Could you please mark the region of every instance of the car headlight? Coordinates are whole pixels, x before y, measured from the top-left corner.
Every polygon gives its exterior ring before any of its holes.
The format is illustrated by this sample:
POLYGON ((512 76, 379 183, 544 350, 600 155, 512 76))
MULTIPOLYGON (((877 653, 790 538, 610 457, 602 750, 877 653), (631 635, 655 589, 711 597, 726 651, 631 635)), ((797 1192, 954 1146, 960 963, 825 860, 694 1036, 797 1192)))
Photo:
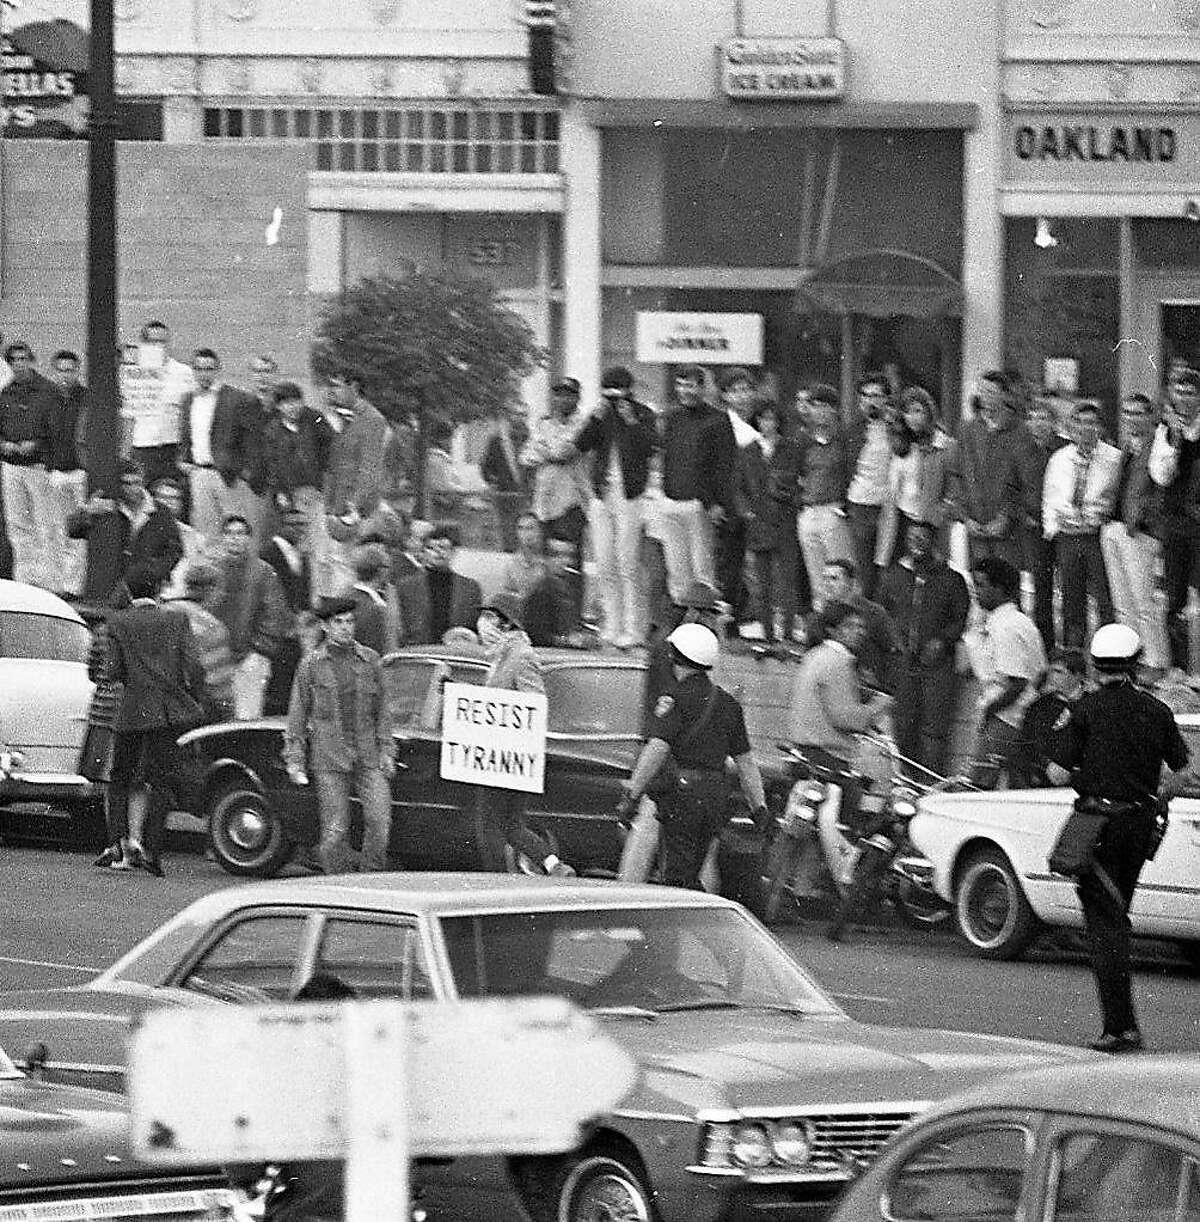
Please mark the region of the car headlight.
POLYGON ((825 784, 819 781, 811 780, 804 784, 802 794, 803 800, 814 806, 819 805, 825 801, 827 794, 827 788, 825 784))
POLYGON ((891 811, 895 817, 906 820, 914 817, 918 812, 917 796, 912 790, 900 789, 894 793, 891 803, 891 811))
POLYGON ((773 1157, 773 1152, 770 1137, 765 1126, 758 1123, 744 1123, 737 1126, 734 1131, 731 1152, 735 1165, 750 1168, 762 1168, 771 1164, 773 1157))
POLYGON ((793 1166, 803 1165, 810 1159, 815 1136, 812 1126, 809 1122, 783 1121, 776 1126, 774 1136, 774 1151, 778 1161, 793 1166))

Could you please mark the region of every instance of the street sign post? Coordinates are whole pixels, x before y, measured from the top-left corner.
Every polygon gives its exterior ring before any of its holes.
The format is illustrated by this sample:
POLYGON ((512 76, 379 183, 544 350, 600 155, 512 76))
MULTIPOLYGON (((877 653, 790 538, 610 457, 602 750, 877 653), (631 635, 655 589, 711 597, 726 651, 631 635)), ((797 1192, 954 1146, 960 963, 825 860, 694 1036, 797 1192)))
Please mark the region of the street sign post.
POLYGON ((588 1123, 614 1107, 635 1082, 634 1061, 583 1012, 560 998, 537 998, 514 1001, 486 1000, 449 1003, 379 1001, 159 1010, 149 1013, 133 1036, 128 1073, 134 1148, 147 1161, 207 1164, 345 1158, 346 1222, 408 1217, 408 1161, 414 1157, 496 1153, 544 1154, 568 1151, 580 1142, 588 1123))

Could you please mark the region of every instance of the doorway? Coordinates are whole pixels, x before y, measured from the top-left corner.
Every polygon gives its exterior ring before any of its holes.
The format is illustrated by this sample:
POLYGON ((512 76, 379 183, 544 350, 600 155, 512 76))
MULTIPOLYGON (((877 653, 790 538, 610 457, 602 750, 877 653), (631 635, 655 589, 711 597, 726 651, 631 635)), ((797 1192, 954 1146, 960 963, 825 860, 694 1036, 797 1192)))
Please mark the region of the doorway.
POLYGON ((1172 363, 1184 363, 1195 368, 1200 366, 1200 300, 1188 301, 1160 301, 1159 353, 1164 382, 1170 374, 1172 363))

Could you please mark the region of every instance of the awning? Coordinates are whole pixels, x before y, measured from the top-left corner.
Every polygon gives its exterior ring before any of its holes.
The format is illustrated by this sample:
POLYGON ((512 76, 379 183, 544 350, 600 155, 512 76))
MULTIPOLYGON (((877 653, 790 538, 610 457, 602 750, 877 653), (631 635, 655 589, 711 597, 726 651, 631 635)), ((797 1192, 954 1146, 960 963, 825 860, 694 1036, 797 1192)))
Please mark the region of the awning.
POLYGON ((935 261, 903 250, 879 248, 844 256, 823 266, 801 287, 801 296, 822 310, 836 314, 854 314, 875 317, 909 316, 930 318, 944 315, 961 316, 963 303, 962 286, 958 279, 935 261))

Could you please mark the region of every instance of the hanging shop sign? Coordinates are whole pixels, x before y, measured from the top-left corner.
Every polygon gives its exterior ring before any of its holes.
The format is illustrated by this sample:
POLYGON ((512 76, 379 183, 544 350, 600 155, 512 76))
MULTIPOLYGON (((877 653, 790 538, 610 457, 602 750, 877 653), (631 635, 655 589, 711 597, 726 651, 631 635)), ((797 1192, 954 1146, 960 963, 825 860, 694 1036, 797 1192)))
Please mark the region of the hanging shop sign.
POLYGON ((1194 178, 1194 158, 1200 145, 1200 118, 1186 114, 1052 113, 1016 113, 1010 114, 1005 163, 1008 181, 1081 186, 1100 183, 1121 189, 1152 187, 1159 184, 1174 185, 1194 178))
POLYGON ((761 315, 750 313, 690 313, 655 311, 638 311, 636 322, 636 360, 642 363, 686 364, 691 363, 761 365, 763 358, 763 319, 761 315))
POLYGON ((88 59, 88 32, 70 20, 39 20, 9 30, 0 37, 0 68, 4 93, 0 110, 0 133, 3 137, 68 138, 86 135, 88 119, 87 77, 88 59))
POLYGON ((726 41, 719 49, 722 89, 729 98, 740 101, 833 101, 843 97, 845 90, 845 44, 840 38, 739 38, 726 41))

